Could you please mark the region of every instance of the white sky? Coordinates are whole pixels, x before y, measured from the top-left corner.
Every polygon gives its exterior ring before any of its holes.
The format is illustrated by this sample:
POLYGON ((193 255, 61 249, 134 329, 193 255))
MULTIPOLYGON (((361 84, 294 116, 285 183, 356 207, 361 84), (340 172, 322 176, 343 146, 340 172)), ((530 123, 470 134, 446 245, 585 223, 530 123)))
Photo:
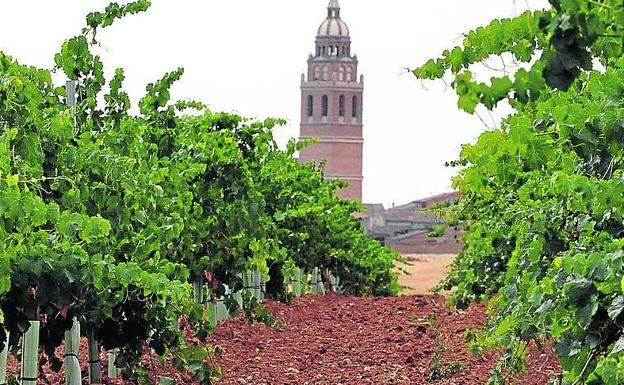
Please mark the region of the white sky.
MULTIPOLYGON (((449 191, 454 170, 445 167, 443 163, 456 159, 462 143, 471 142, 486 128, 479 118, 457 111, 455 94, 441 82, 426 83, 426 88, 404 69, 417 66, 448 48, 461 44, 462 33, 487 23, 494 18, 509 17, 529 7, 533 9, 547 6, 547 0, 431 0, 341 0, 341 15, 350 28, 354 51, 360 60, 360 73, 365 74, 364 117, 364 202, 381 202, 387 206, 404 203, 433 194, 449 191)), ((282 117, 288 119, 289 125, 275 132, 280 142, 298 136, 300 119, 300 75, 305 71, 308 54, 313 51, 317 28, 326 16, 327 0, 152 0, 153 6, 146 14, 129 17, 100 33, 101 53, 109 74, 117 67, 125 67, 127 79, 125 87, 135 103, 142 94, 146 84, 155 81, 166 72, 182 66, 186 69, 184 79, 173 88, 173 98, 189 98, 203 101, 216 111, 229 111, 252 117, 282 117)), ((0 0, 0 49, 25 64, 51 68, 53 57, 64 40, 78 33, 84 25, 84 17, 90 11, 102 9, 109 0, 0 0)))

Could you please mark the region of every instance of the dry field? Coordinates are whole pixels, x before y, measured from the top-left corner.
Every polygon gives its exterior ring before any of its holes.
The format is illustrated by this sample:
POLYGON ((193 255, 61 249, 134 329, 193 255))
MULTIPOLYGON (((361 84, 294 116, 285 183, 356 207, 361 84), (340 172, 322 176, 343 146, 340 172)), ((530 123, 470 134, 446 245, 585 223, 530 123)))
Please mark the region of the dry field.
POLYGON ((410 265, 399 265, 400 268, 412 274, 408 276, 400 276, 399 281, 402 285, 410 287, 403 292, 404 295, 422 294, 426 294, 446 276, 447 270, 450 265, 455 258, 455 254, 442 254, 438 255, 428 254, 416 254, 406 256, 410 262, 410 265))

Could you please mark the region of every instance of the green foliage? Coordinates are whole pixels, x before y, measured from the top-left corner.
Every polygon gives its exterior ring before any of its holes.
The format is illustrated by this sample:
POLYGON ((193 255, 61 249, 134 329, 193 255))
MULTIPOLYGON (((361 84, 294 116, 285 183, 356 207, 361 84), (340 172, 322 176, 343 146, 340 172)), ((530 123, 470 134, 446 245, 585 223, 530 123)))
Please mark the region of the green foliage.
POLYGON ((112 25, 117 19, 121 19, 128 14, 135 14, 147 11, 151 5, 151 1, 147 0, 139 0, 123 5, 116 3, 111 3, 105 8, 104 12, 93 12, 87 15, 86 22, 88 28, 83 29, 83 33, 91 32, 93 37, 93 43, 96 44, 95 36, 98 28, 104 28, 112 25))
MULTIPOLYGON (((138 380, 146 375, 139 362, 146 345, 161 356, 172 355, 175 366, 192 371, 196 380, 208 384, 213 373, 206 360, 213 348, 185 341, 190 329, 202 341, 213 329, 206 304, 192 302, 190 282, 207 281, 212 299, 221 295, 232 313, 239 311, 234 295, 243 291, 241 273, 256 268, 269 278, 269 296, 286 300, 286 285, 296 266, 309 273, 315 266, 340 278, 348 294, 394 295, 400 289, 391 268, 399 256, 366 237, 354 214, 364 208, 355 203, 341 200, 334 195, 344 182, 324 182, 319 166, 298 164, 293 154, 304 145, 291 143, 285 152, 278 149, 271 130, 283 120, 254 121, 230 114, 209 112, 200 101, 171 101, 170 87, 184 75, 181 67, 148 86, 138 105, 140 116, 130 115, 131 101, 123 89, 124 71, 118 68, 107 85, 102 60, 92 51, 97 29, 111 25, 118 18, 148 9, 149 1, 139 1, 125 5, 110 4, 105 11, 89 14, 83 34, 66 41, 55 58, 55 67, 77 83, 76 109, 66 105, 66 90, 53 85, 51 71, 26 67, 0 52, 0 257, 0 346, 9 330, 13 347, 32 319, 41 319, 41 344, 55 369, 62 365, 54 353, 76 315, 85 334, 93 333, 103 347, 117 350, 127 379, 138 380)), ((275 320, 248 292, 243 292, 243 310, 248 319, 274 324, 275 320)))
POLYGON ((436 349, 428 365, 429 369, 429 373, 426 379, 431 382, 442 380, 452 377, 454 375, 463 371, 464 367, 463 363, 459 362, 448 362, 441 360, 445 351, 445 342, 441 331, 436 327, 436 318, 435 314, 431 314, 428 318, 428 322, 435 332, 436 344, 436 349))
MULTIPOLYGON (((512 20, 496 21, 467 35, 464 45, 414 71, 420 78, 439 78, 449 71, 456 76, 454 86, 460 98, 459 106, 470 113, 480 104, 493 109, 497 100, 508 99, 516 111, 497 129, 483 133, 475 144, 464 146, 457 164, 464 166, 454 183, 463 195, 456 209, 457 218, 466 224, 466 248, 457 259, 443 288, 455 288, 452 299, 459 307, 494 297, 491 315, 486 332, 477 339, 484 348, 505 346, 508 351, 492 378, 492 384, 504 382, 503 369, 523 370, 527 342, 552 340, 564 370, 563 384, 621 384, 624 378, 623 295, 624 257, 624 115, 624 63, 622 59, 624 20, 624 8, 619 1, 552 0, 552 9, 524 14, 512 20), (528 64, 511 78, 493 79, 490 86, 476 85, 468 68, 479 60, 507 52, 528 64), (600 63, 599 68, 592 69, 593 63, 600 63)), ((473 340, 472 350, 481 349, 473 340)))

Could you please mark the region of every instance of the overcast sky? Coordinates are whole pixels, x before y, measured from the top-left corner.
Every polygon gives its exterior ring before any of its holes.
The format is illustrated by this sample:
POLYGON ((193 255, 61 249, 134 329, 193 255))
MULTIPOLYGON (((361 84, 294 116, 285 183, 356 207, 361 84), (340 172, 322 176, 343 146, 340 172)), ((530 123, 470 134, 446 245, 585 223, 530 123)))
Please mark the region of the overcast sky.
MULTIPOLYGON (((433 194, 449 191, 455 170, 445 168, 444 163, 456 159, 462 143, 471 142, 487 127, 477 118, 457 111, 455 94, 441 82, 425 83, 426 88, 405 70, 415 67, 461 42, 463 32, 488 23, 493 18, 509 17, 528 8, 536 9, 547 6, 547 0, 444 0, 430 1, 408 0, 340 0, 342 18, 349 26, 353 43, 352 50, 360 59, 360 71, 365 77, 364 112, 364 201, 390 205, 404 203, 433 194)), ((289 124, 275 132, 281 143, 298 136, 300 119, 300 75, 305 71, 308 54, 313 51, 317 27, 325 19, 328 0, 152 0, 153 6, 147 13, 129 18, 100 33, 101 53, 109 75, 117 66, 126 68, 126 88, 134 102, 140 98, 147 83, 180 66, 186 69, 185 78, 172 89, 174 98, 203 100, 212 110, 236 112, 249 117, 284 117, 289 124)), ((80 31, 87 13, 104 7, 109 0, 0 0, 0 49, 25 64, 49 68, 62 42, 80 31)), ((492 122, 488 114, 483 114, 485 121, 492 122)))

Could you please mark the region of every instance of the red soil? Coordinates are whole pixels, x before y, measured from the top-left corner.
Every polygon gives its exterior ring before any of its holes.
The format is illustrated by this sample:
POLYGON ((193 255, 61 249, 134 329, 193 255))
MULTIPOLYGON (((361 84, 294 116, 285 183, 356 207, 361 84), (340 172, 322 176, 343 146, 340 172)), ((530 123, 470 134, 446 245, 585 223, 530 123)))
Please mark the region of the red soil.
MULTIPOLYGON (((481 385, 486 383, 489 372, 495 364, 501 352, 488 352, 479 356, 472 356, 466 349, 465 333, 468 329, 482 326, 485 319, 485 306, 473 306, 466 312, 458 312, 446 306, 442 296, 405 296, 394 298, 357 298, 338 295, 316 296, 308 295, 295 299, 290 305, 268 302, 265 306, 282 322, 280 327, 274 329, 261 324, 251 324, 240 318, 227 321, 218 328, 210 343, 216 344, 223 348, 223 353, 213 359, 213 365, 223 367, 223 378, 215 382, 224 385, 365 385, 408 384, 481 385), (461 363, 461 371, 436 381, 429 381, 430 365, 439 343, 445 348, 439 362, 443 364, 461 363), (426 317, 435 315, 436 321, 430 324, 426 317)), ((542 352, 531 346, 529 354, 529 368, 525 374, 509 378, 519 385, 543 385, 560 370, 556 358, 550 350, 542 352)), ((191 384, 189 376, 162 365, 148 357, 144 358, 153 379, 158 375, 167 375, 176 379, 179 384, 191 384)), ((47 369, 38 384, 63 384, 63 373, 50 373, 47 369)), ((18 363, 12 358, 9 362, 9 373, 17 374, 18 363)), ((86 349, 82 349, 81 366, 86 368, 86 349)), ((107 384, 124 384, 121 380, 104 379, 107 384)), ((107 372, 103 356, 103 373, 107 372)))
MULTIPOLYGON (((278 329, 256 324, 251 326, 243 320, 229 320, 218 329, 213 342, 224 348, 225 353, 214 361, 224 368, 224 377, 217 384, 315 385, 412 384, 450 384, 484 385, 500 353, 490 352, 476 357, 467 352, 465 334, 468 329, 482 326, 485 319, 485 306, 473 306, 466 313, 452 310, 444 304, 444 298, 439 296, 406 296, 395 298, 356 298, 337 295, 325 296, 305 296, 297 299, 290 305, 270 303, 266 305, 284 325, 278 329), (439 362, 463 364, 460 372, 438 381, 428 382, 429 364, 437 348, 436 330, 440 331, 444 352, 439 362), (434 314, 437 320, 431 325, 425 319, 434 314)), ((551 351, 541 352, 531 348, 527 373, 514 379, 518 385, 545 384, 558 370, 557 360, 551 351)))

